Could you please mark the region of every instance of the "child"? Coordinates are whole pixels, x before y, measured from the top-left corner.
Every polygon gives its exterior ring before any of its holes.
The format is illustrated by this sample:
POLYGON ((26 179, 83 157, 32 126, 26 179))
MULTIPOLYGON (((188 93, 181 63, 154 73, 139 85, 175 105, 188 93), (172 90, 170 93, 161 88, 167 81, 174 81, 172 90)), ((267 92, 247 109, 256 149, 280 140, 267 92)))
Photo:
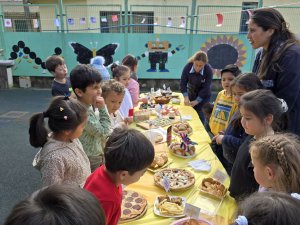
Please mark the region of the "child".
POLYGON ((133 115, 133 105, 131 97, 129 92, 127 88, 130 80, 130 70, 127 66, 121 65, 120 65, 113 68, 112 75, 115 80, 120 82, 121 83, 125 86, 125 94, 119 110, 122 117, 125 122, 129 122, 129 123, 133 121, 132 117, 133 115))
POLYGON ((43 186, 46 186, 58 183, 74 184, 83 186, 86 179, 90 173, 90 164, 88 159, 78 138, 81 136, 87 117, 87 112, 85 106, 75 99, 61 96, 57 96, 52 101, 47 111, 33 115, 30 120, 30 126, 29 130, 30 140, 30 144, 34 147, 43 147, 36 155, 33 162, 34 167, 41 171, 43 186), (52 132, 48 136, 48 132, 44 124, 44 119, 48 117, 48 126, 52 132))
POLYGON ((128 55, 124 57, 122 61, 122 65, 124 65, 130 68, 131 72, 130 75, 131 79, 130 80, 127 88, 130 93, 134 107, 137 107, 139 102, 147 103, 147 98, 141 98, 139 97, 140 93, 140 89, 139 84, 137 81, 138 79, 136 73, 137 69, 137 65, 138 61, 135 57, 131 55, 128 55))
POLYGON ((213 110, 209 121, 209 125, 211 132, 214 136, 212 140, 212 144, 211 145, 212 149, 224 167, 228 174, 229 172, 230 174, 231 166, 224 157, 223 154, 222 145, 215 141, 219 134, 223 134, 232 116, 235 112, 237 110, 237 106, 232 95, 231 88, 231 83, 234 78, 238 76, 241 72, 237 66, 232 64, 228 64, 221 72, 221 82, 223 90, 219 92, 215 101, 213 110))
POLYGON ((86 65, 77 65, 71 72, 70 77, 72 88, 78 99, 81 102, 88 107, 88 119, 86 124, 82 135, 80 138, 84 149, 90 161, 91 167, 92 172, 98 167, 103 164, 103 151, 104 141, 109 133, 111 128, 110 118, 108 114, 106 109, 104 100, 101 96, 101 76, 99 72, 93 68, 86 65), (95 108, 97 108, 99 112, 99 115, 96 115, 95 108))
POLYGON ((294 192, 296 193, 300 193, 300 170, 299 166, 300 162, 300 141, 298 136, 286 133, 287 134, 276 134, 272 136, 268 136, 260 139, 254 142, 250 146, 250 150, 251 158, 254 169, 254 176, 258 184, 263 188, 271 189, 273 191, 290 193, 294 192))
POLYGON ((91 63, 90 63, 92 67, 98 70, 101 75, 102 79, 104 80, 108 80, 110 79, 110 75, 108 71, 104 65, 105 61, 104 57, 100 56, 97 56, 91 59, 91 63))
POLYGON ((221 72, 221 83, 223 90, 219 92, 215 101, 213 111, 209 121, 209 124, 211 131, 214 135, 218 135, 219 133, 220 132, 224 132, 230 119, 237 109, 237 105, 235 103, 232 95, 230 86, 233 79, 238 76, 241 72, 238 67, 238 66, 232 64, 228 64, 221 72))
POLYGON ((192 106, 197 112, 202 123, 204 124, 205 120, 204 115, 201 109, 204 104, 210 101, 211 93, 211 83, 213 75, 212 67, 208 63, 208 58, 206 53, 202 51, 198 51, 189 59, 182 72, 180 83, 180 90, 184 97, 184 104, 188 106, 192 106))
MULTIPOLYGON (((247 135, 244 130, 241 123, 240 113, 238 109, 233 115, 226 129, 224 134, 220 134, 216 136, 216 143, 222 146, 223 154, 224 158, 228 161, 229 167, 228 165, 229 170, 227 171, 230 176, 231 170, 238 150, 240 146, 243 142, 247 135)), ((247 73, 237 76, 231 83, 231 87, 234 99, 237 105, 241 97, 241 96, 250 91, 258 89, 262 89, 263 87, 258 77, 251 73, 247 73)))
POLYGON ((204 104, 202 108, 202 111, 204 115, 205 119, 204 127, 211 138, 215 137, 214 136, 211 132, 209 125, 209 123, 208 123, 212 113, 214 106, 214 104, 209 102, 208 102, 204 104))
POLYGON ((268 192, 260 193, 262 192, 257 192, 246 199, 240 204, 238 212, 240 216, 239 216, 232 225, 295 225, 300 225, 300 200, 292 197, 289 195, 284 193, 268 192))
POLYGON ((47 69, 54 77, 54 79, 52 83, 52 96, 56 96, 60 95, 69 97, 71 94, 71 87, 69 79, 66 77, 68 71, 63 58, 57 55, 49 56, 46 60, 45 65, 47 69))
POLYGON ((109 136, 104 150, 105 158, 105 164, 99 168, 92 174, 90 175, 85 184, 84 188, 93 193, 98 199, 104 210, 106 217, 107 225, 117 225, 121 213, 122 191, 122 185, 128 185, 138 181, 145 172, 147 168, 152 162, 154 158, 154 148, 150 141, 139 131, 131 129, 122 129, 118 128, 109 136))
POLYGON ((124 122, 121 115, 120 114, 119 109, 123 100, 125 93, 125 89, 124 85, 119 82, 115 80, 110 80, 102 83, 102 95, 105 101, 108 112, 110 116, 112 128, 114 128, 118 126, 124 122))
POLYGON ((71 185, 57 185, 52 185, 39 190, 30 195, 29 197, 15 205, 10 214, 3 225, 33 225, 35 224, 42 225, 105 225, 105 216, 103 210, 98 201, 91 193, 77 186, 71 185))
POLYGON ((231 180, 229 189, 231 196, 238 200, 258 190, 258 185, 254 177, 253 168, 249 151, 249 145, 251 141, 259 139, 269 135, 274 135, 274 131, 280 131, 280 123, 286 123, 283 119, 284 113, 281 103, 271 91, 265 90, 257 90, 246 93, 242 96, 239 102, 239 108, 242 118, 241 123, 246 132, 249 136, 245 140, 238 150, 231 174, 231 180))

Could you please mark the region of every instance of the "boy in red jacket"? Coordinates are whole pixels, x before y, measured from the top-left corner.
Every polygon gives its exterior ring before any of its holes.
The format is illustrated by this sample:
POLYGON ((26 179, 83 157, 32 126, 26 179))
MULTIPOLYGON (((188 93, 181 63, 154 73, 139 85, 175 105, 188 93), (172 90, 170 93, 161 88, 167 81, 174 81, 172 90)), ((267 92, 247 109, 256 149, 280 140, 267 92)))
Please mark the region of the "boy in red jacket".
POLYGON ((154 159, 154 148, 151 142, 139 131, 132 129, 126 129, 116 128, 109 137, 107 141, 104 149, 105 165, 103 165, 97 169, 88 178, 84 186, 85 189, 93 193, 99 201, 103 208, 106 216, 106 225, 115 225, 117 224, 121 214, 122 192, 122 185, 128 185, 138 181, 145 172, 147 168, 152 162, 154 159))

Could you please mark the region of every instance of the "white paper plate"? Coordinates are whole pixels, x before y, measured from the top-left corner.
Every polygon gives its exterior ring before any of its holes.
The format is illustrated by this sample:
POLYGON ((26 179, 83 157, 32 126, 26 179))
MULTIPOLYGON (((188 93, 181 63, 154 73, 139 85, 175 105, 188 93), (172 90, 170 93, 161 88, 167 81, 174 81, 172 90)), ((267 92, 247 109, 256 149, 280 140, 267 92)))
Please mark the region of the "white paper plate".
MULTIPOLYGON (((158 197, 156 197, 153 208, 154 214, 155 214, 162 217, 175 218, 180 218, 185 216, 184 214, 180 215, 169 215, 161 214, 159 210, 156 206, 159 202, 158 199, 158 197)), ((184 208, 186 203, 186 199, 185 197, 177 196, 169 196, 170 198, 175 197, 180 197, 182 200, 182 204, 184 210, 184 208)))

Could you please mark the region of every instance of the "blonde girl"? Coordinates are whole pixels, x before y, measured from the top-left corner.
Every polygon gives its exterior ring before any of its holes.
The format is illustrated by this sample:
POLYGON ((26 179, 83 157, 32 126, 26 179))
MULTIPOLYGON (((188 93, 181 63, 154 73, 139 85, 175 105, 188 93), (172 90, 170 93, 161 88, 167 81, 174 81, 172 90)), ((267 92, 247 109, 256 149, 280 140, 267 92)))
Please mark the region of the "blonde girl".
POLYGON ((255 90, 247 93, 242 96, 239 102, 239 109, 242 117, 241 119, 241 123, 246 132, 249 136, 244 141, 238 151, 231 173, 231 181, 229 189, 231 195, 238 200, 258 190, 258 184, 254 177, 253 168, 249 151, 249 143, 269 135, 274 135, 275 131, 278 131, 286 127, 281 125, 282 122, 285 125, 283 108, 279 99, 278 99, 270 90, 255 90))
POLYGON ((41 172, 43 186, 65 183, 66 184, 73 184, 83 186, 86 179, 89 175, 91 173, 89 159, 84 151, 81 143, 78 138, 81 136, 87 119, 87 108, 76 99, 60 96, 53 99, 49 107, 45 112, 36 114, 31 117, 29 132, 31 145, 36 148, 41 147, 40 151, 36 155, 33 162, 33 166, 41 172), (44 123, 46 117, 48 120, 48 126, 52 132, 49 135, 44 123))
POLYGON ((291 134, 287 133, 285 134, 277 134, 270 136, 265 137, 258 140, 254 142, 250 145, 250 150, 251 158, 254 169, 254 176, 257 182, 260 186, 274 191, 291 193, 293 192, 300 193, 300 166, 299 168, 300 160, 300 141, 298 136, 291 134))

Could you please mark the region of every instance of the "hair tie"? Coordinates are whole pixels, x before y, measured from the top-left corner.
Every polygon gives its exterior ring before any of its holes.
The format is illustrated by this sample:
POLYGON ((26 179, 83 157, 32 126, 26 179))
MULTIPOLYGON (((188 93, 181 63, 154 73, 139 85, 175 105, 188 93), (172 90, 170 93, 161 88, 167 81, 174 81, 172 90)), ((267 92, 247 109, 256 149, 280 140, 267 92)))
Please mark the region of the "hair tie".
POLYGON ((299 200, 300 200, 300 194, 296 193, 292 193, 291 196, 296 199, 299 200))
POLYGON ((42 113, 44 117, 45 118, 49 117, 48 112, 46 111, 42 113))
POLYGON ((288 110, 288 106, 285 100, 280 98, 276 98, 280 101, 283 112, 287 112, 288 110))
POLYGON ((244 216, 239 215, 235 221, 238 225, 248 225, 248 221, 246 217, 244 216))

